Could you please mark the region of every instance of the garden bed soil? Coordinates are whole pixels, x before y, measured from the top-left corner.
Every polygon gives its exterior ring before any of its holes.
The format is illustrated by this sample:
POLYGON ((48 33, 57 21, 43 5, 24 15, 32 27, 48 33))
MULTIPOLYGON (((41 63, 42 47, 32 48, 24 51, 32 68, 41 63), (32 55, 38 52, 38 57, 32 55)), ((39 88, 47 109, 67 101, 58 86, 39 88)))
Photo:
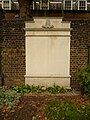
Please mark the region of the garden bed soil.
POLYGON ((55 94, 55 95, 45 92, 43 93, 32 94, 30 93, 28 94, 24 94, 21 99, 21 103, 14 109, 11 110, 4 106, 3 108, 1 105, 0 110, 0 120, 46 120, 45 114, 44 110, 46 105, 50 103, 49 102, 53 101, 54 100, 62 100, 71 99, 69 98, 73 99, 77 99, 82 102, 84 101, 88 101, 90 104, 90 99, 85 96, 83 96, 79 94, 72 92, 74 93, 60 94, 55 94))

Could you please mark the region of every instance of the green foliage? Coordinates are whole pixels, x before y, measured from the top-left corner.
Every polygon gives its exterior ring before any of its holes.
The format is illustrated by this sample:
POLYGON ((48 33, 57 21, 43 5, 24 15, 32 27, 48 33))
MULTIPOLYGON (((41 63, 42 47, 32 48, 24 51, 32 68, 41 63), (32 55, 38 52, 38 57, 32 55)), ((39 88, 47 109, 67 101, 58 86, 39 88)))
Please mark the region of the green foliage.
POLYGON ((48 103, 50 104, 46 106, 45 111, 47 120, 90 120, 90 103, 88 106, 87 104, 83 106, 78 106, 80 105, 76 102, 77 103, 74 103, 70 100, 64 100, 62 101, 54 101, 50 103, 48 103))
POLYGON ((32 120, 36 120, 36 117, 34 116, 33 115, 32 120))
POLYGON ((59 86, 54 84, 52 87, 48 87, 47 90, 48 91, 51 93, 55 94, 59 93, 63 93, 70 92, 72 90, 70 89, 69 89, 62 87, 59 86))
POLYGON ((42 87, 38 86, 30 85, 32 86, 27 85, 24 85, 20 86, 14 86, 13 89, 15 91, 18 93, 31 93, 29 92, 34 93, 34 92, 38 93, 42 91, 42 87))
POLYGON ((83 114, 86 120, 90 120, 90 104, 88 104, 82 107, 82 111, 81 111, 83 114))
MULTIPOLYGON (((39 93, 43 91, 43 90, 42 86, 37 85, 39 86, 30 85, 32 86, 28 85, 23 85, 21 86, 14 86, 13 89, 14 90, 18 93, 35 93, 33 92, 39 93)), ((70 89, 69 89, 62 87, 59 86, 54 84, 52 87, 48 87, 46 90, 51 93, 55 94, 60 93, 64 93, 69 92, 72 90, 70 89)))
POLYGON ((16 93, 15 91, 5 89, 4 87, 0 87, 0 105, 9 107, 10 108, 15 108, 18 103, 20 102, 21 94, 20 93, 16 93))
POLYGON ((82 90, 83 88, 84 93, 88 95, 90 95, 90 66, 85 66, 85 67, 81 69, 78 73, 78 77, 80 81, 80 86, 82 90))

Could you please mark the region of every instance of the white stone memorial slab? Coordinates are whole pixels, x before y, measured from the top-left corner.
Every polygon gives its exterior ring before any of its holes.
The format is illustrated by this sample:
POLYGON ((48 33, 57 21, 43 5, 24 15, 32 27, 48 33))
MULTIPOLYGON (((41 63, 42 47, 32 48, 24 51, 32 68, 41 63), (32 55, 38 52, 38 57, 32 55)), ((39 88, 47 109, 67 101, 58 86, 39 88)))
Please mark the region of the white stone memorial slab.
POLYGON ((53 84, 54 84, 66 87, 70 87, 70 30, 71 30, 70 26, 70 22, 62 21, 62 18, 34 18, 34 20, 33 22, 29 21, 26 21, 25 24, 26 50, 26 67, 25 84, 33 85, 31 84, 37 85, 46 86, 44 87, 53 86, 53 84))

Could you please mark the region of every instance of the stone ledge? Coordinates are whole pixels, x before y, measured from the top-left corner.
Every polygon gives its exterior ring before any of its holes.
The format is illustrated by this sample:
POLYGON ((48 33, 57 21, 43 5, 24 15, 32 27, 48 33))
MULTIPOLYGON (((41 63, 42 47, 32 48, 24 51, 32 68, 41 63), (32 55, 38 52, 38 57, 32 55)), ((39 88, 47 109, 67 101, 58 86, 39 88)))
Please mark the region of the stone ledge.
POLYGON ((71 28, 24 28, 25 31, 38 31, 36 32, 41 31, 71 31, 73 29, 71 28))
POLYGON ((68 75, 64 75, 54 74, 47 75, 46 73, 46 75, 44 74, 39 75, 30 74, 28 75, 23 76, 26 78, 70 78, 72 76, 68 75))
POLYGON ((62 87, 62 86, 68 88, 70 88, 70 77, 32 77, 34 78, 27 76, 29 77, 25 77, 25 86, 26 84, 31 85, 36 85, 45 86, 46 88, 54 85, 54 84, 58 85, 62 87))

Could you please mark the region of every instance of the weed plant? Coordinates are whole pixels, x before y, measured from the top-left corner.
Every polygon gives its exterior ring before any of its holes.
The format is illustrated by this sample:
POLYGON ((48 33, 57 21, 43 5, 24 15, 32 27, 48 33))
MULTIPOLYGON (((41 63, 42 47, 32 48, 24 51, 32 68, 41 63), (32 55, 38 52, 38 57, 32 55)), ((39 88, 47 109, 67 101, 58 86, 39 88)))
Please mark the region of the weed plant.
POLYGON ((54 84, 52 87, 48 87, 47 90, 48 91, 53 94, 64 93, 70 92, 72 90, 70 89, 69 89, 62 87, 59 86, 54 84))
POLYGON ((37 86, 31 85, 32 86, 27 85, 24 85, 20 86, 14 86, 13 89, 15 91, 18 93, 31 93, 29 92, 33 93, 37 92, 35 93, 40 93, 42 91, 42 87, 41 86, 37 86))
POLYGON ((17 106, 20 101, 21 95, 21 94, 16 92, 13 90, 8 90, 4 88, 6 87, 0 87, 0 105, 5 106, 9 107, 7 108, 12 108, 12 109, 16 107, 16 104, 17 106))
POLYGON ((46 106, 45 111, 47 120, 90 120, 90 104, 83 104, 85 105, 78 103, 78 101, 67 100, 63 100, 61 101, 53 101, 46 106))

